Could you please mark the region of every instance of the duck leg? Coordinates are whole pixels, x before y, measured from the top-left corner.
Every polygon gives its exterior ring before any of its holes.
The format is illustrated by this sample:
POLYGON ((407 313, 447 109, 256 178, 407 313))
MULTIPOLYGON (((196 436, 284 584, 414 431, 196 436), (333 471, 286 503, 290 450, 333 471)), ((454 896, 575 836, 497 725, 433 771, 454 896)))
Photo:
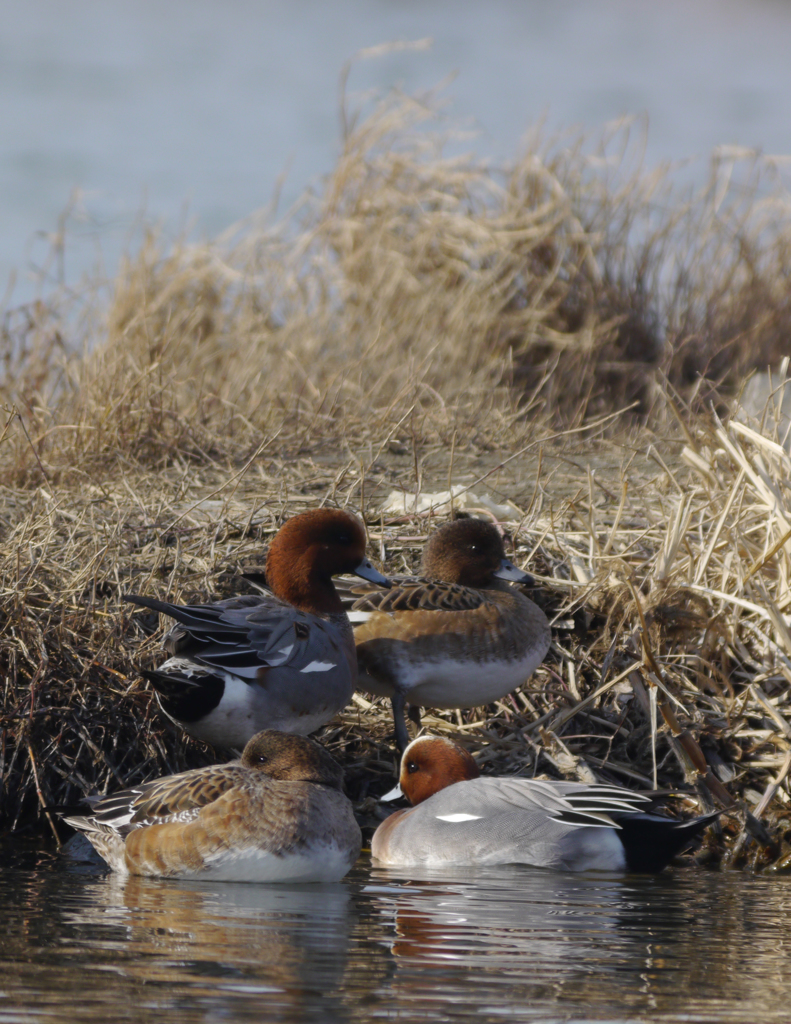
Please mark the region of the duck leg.
POLYGON ((420 707, 413 704, 408 705, 407 715, 410 720, 415 723, 419 730, 421 726, 421 714, 420 707))
POLYGON ((405 713, 405 700, 404 696, 396 691, 391 698, 395 730, 396 745, 401 755, 409 744, 410 740, 406 724, 405 713))

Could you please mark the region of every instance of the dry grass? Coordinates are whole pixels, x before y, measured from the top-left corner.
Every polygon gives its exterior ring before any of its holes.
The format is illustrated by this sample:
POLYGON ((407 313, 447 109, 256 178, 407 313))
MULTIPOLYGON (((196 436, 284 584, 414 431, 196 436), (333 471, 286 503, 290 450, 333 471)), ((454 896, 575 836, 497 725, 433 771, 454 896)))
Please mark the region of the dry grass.
POLYGON ((108 299, 85 288, 81 304, 56 296, 5 317, 6 371, 0 397, 22 415, 33 445, 19 428, 10 431, 3 444, 4 478, 24 485, 40 476, 39 460, 50 479, 91 478, 96 468, 243 458, 276 434, 278 449, 311 451, 319 444, 370 441, 405 432, 422 442, 450 442, 453 434, 501 447, 533 436, 536 421, 567 429, 635 402, 633 414, 658 429, 666 407, 658 400, 665 378, 683 397, 707 401, 713 385, 738 386, 748 370, 778 364, 791 329, 791 311, 785 286, 791 261, 791 205, 770 161, 719 154, 706 187, 691 197, 675 192, 669 172, 628 171, 637 146, 624 126, 592 152, 582 144, 530 144, 506 174, 472 158, 444 158, 434 135, 420 126, 433 113, 426 105, 404 98, 386 103, 348 132, 337 166, 320 195, 308 195, 281 225, 257 219, 214 245, 177 245, 164 253, 152 234, 111 284, 108 299))
MULTIPOLYGON (((525 514, 508 524, 520 556, 536 568, 558 628, 553 658, 515 697, 480 712, 426 717, 427 726, 463 734, 496 769, 596 774, 630 784, 696 785, 706 802, 735 800, 738 811, 709 852, 715 862, 785 863, 791 731, 786 696, 791 678, 789 457, 764 426, 723 425, 716 417, 750 369, 778 363, 791 329, 786 283, 791 253, 791 221, 783 186, 769 162, 720 153, 707 186, 693 197, 676 194, 667 173, 627 172, 626 128, 598 147, 529 144, 509 173, 496 173, 472 158, 447 158, 421 122, 432 114, 427 105, 401 97, 350 128, 337 167, 320 195, 308 196, 283 226, 254 220, 229 239, 162 252, 153 235, 120 273, 107 300, 89 290, 67 311, 60 296, 7 315, 4 322, 6 420, 0 427, 0 540, 3 821, 7 827, 42 826, 42 807, 211 759, 213 753, 182 737, 164 720, 133 668, 156 659, 157 640, 145 638, 117 597, 126 590, 201 598, 242 589, 236 566, 257 560, 283 516, 324 501, 364 510, 374 552, 394 571, 415 563, 428 526, 424 518, 380 515, 381 498, 392 488, 434 490, 456 481, 515 501, 525 514)), ((324 736, 347 765, 351 790, 362 806, 392 769, 387 710, 360 698, 324 736)))

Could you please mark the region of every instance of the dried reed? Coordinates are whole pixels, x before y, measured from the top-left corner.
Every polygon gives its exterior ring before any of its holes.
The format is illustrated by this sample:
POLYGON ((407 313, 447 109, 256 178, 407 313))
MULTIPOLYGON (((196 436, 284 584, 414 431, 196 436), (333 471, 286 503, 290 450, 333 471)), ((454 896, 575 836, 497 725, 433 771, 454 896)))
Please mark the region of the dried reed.
MULTIPOLYGON (((445 158, 435 136, 420 127, 427 106, 402 97, 349 128, 336 170, 320 196, 308 196, 283 226, 253 221, 219 243, 161 251, 154 235, 122 269, 105 304, 88 291, 81 308, 66 310, 60 296, 5 316, 4 422, 0 431, 0 661, 3 677, 0 814, 5 827, 42 827, 50 805, 212 759, 214 753, 183 737, 163 718, 134 668, 154 661, 158 643, 117 599, 126 590, 200 599, 242 590, 237 566, 257 560, 283 516, 325 501, 364 510, 373 549, 392 572, 414 567, 429 525, 424 516, 386 516, 379 507, 389 489, 428 490, 458 483, 514 501, 524 514, 507 523, 520 558, 536 568, 557 632, 549 663, 519 692, 487 710, 425 715, 426 726, 467 737, 484 764, 502 771, 544 771, 698 791, 705 802, 730 808, 707 856, 733 864, 786 864, 791 736, 787 695, 791 677, 789 457, 771 423, 727 422, 728 395, 752 368, 777 365, 791 327, 787 288, 791 233, 788 204, 768 162, 721 152, 703 192, 680 199, 667 173, 625 173, 626 157, 610 158, 626 128, 591 153, 584 145, 530 145, 505 175, 472 158, 445 158)), ((362 808, 393 772, 388 709, 361 696, 324 734, 347 767, 350 789, 362 808)))

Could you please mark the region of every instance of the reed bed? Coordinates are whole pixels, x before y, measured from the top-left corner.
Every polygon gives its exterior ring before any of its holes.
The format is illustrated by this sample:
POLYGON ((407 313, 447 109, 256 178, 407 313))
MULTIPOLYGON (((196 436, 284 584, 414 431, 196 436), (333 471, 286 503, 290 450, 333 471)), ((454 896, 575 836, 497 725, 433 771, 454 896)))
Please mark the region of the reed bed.
MULTIPOLYGON (((323 502, 352 508, 366 519, 372 553, 389 572, 414 569, 428 530, 461 509, 496 519, 539 582, 535 595, 554 621, 554 643, 546 664, 516 693, 485 710, 424 714, 424 726, 454 735, 476 751, 484 769, 601 779, 674 790, 682 814, 697 801, 723 809, 722 825, 700 857, 716 865, 784 868, 788 861, 791 644, 789 463, 778 391, 759 420, 731 417, 733 402, 749 371, 774 366, 782 383, 791 318, 786 285, 791 254, 789 205, 777 162, 730 150, 716 154, 709 183, 695 194, 678 192, 669 171, 641 171, 625 125, 592 147, 583 140, 529 141, 509 170, 497 170, 470 156, 445 157, 430 103, 400 96, 347 126, 336 171, 281 222, 258 216, 212 244, 161 246, 153 232, 110 284, 54 293, 4 316, 0 480, 0 662, 3 678, 0 816, 4 829, 59 829, 52 809, 81 797, 216 759, 216 753, 184 737, 165 719, 136 670, 158 660, 159 624, 118 600, 127 591, 199 601, 247 589, 239 567, 262 561, 268 541, 286 516, 323 502), (454 500, 418 511, 418 497, 397 512, 382 508, 391 490, 418 496, 453 486, 454 500)), ((371 815, 394 770, 388 707, 361 694, 322 736, 343 763, 360 813, 371 815)))

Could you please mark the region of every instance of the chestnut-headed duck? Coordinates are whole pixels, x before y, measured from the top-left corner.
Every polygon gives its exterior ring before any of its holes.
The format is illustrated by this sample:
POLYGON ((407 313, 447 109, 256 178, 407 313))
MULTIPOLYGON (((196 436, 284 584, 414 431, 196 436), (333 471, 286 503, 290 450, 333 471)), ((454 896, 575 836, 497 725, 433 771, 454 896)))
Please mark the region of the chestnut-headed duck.
POLYGON ((404 715, 405 704, 443 708, 463 708, 483 705, 499 699, 527 680, 544 658, 550 645, 550 627, 541 608, 507 583, 530 583, 532 578, 506 559, 502 536, 494 524, 473 518, 462 518, 444 525, 430 537, 423 554, 420 577, 395 578, 393 587, 386 592, 351 584, 344 595, 353 627, 359 667, 358 688, 392 699, 397 745, 402 752, 409 741, 404 715))
POLYGON ((321 727, 349 702, 357 681, 357 663, 351 626, 331 577, 350 572, 380 586, 389 587, 389 580, 377 571, 365 556, 365 533, 359 520, 345 511, 322 508, 304 512, 287 521, 272 540, 266 562, 266 575, 272 593, 236 597, 210 604, 181 606, 137 595, 127 595, 124 600, 165 613, 178 621, 165 638, 164 647, 173 656, 156 670, 141 673, 150 681, 166 714, 194 737, 217 747, 240 750, 254 734, 265 728, 306 735, 321 727))
POLYGON ((361 835, 350 802, 342 790, 343 774, 339 765, 317 742, 304 737, 264 730, 249 740, 239 760, 161 778, 116 793, 93 804, 91 816, 64 818, 67 823, 84 834, 112 869, 123 874, 247 882, 336 882, 348 872, 360 853, 361 835))
POLYGON ((476 763, 469 753, 446 738, 423 736, 410 743, 401 757, 400 789, 414 807, 397 811, 378 826, 371 844, 372 856, 385 866, 425 865, 429 866, 521 864, 567 870, 660 872, 719 812, 683 822, 647 812, 643 807, 652 797, 615 786, 507 777, 480 777, 476 763))

